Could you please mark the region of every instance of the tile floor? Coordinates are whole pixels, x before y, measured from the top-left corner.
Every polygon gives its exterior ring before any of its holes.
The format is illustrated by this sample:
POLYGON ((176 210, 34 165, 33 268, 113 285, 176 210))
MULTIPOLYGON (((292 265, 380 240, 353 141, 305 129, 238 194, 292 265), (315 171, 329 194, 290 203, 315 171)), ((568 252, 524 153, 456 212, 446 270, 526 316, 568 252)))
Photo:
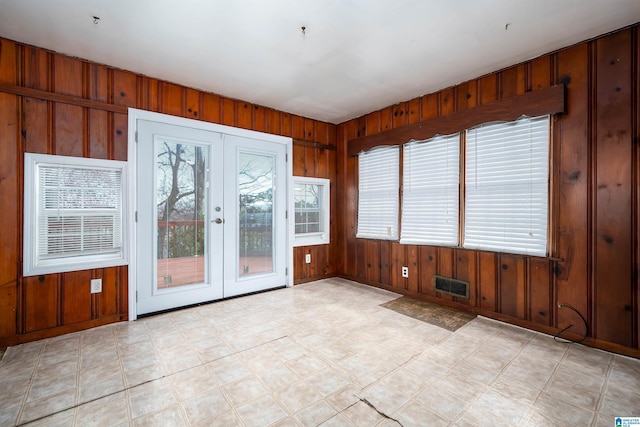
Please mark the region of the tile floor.
POLYGON ((200 426, 485 426, 508 425, 531 426, 614 426, 614 416, 640 416, 640 361, 581 346, 555 343, 551 337, 479 317, 453 333, 378 306, 399 295, 339 279, 327 280, 108 326, 9 348, 0 364, 0 425, 95 426, 195 425, 200 426))

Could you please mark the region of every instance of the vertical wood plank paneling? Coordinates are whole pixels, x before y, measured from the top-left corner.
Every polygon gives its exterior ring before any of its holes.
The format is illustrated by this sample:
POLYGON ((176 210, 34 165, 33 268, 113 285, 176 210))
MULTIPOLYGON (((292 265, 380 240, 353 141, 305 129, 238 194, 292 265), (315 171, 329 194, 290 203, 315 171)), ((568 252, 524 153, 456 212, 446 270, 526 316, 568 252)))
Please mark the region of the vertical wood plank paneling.
POLYGON ((306 151, 304 146, 296 144, 294 143, 292 152, 293 162, 292 167, 294 176, 306 176, 305 159, 306 151))
POLYGON ((267 128, 266 119, 266 112, 264 107, 258 105, 254 105, 253 110, 253 130, 263 132, 265 132, 267 128))
POLYGON ((532 90, 537 90, 546 88, 551 86, 551 79, 553 73, 551 67, 551 55, 546 55, 535 59, 531 61, 531 74, 532 90))
POLYGON ((494 73, 486 76, 479 79, 479 104, 487 104, 493 102, 498 99, 498 87, 497 82, 498 74, 494 73))
POLYGON ((455 278, 469 282, 469 297, 468 301, 463 298, 457 298, 456 301, 474 306, 476 305, 476 294, 477 290, 476 271, 476 255, 474 251, 462 250, 454 250, 455 264, 455 278))
POLYGON ((184 93, 184 88, 175 84, 164 82, 160 82, 161 104, 161 111, 166 114, 177 116, 182 116, 184 109, 184 101, 183 97, 184 93))
POLYGON ((67 104, 57 103, 53 109, 54 115, 54 121, 53 125, 54 131, 54 138, 53 142, 55 154, 69 156, 83 157, 84 153, 83 145, 84 127, 84 112, 82 107, 67 104))
POLYGON ((478 252, 479 267, 480 308, 490 311, 495 312, 498 310, 497 297, 497 282, 498 276, 496 270, 496 254, 488 252, 478 252))
POLYGON ((233 100, 226 98, 222 98, 221 105, 221 114, 222 124, 230 126, 236 126, 236 104, 233 100))
POLYGON ((91 270, 63 273, 62 290, 61 294, 62 300, 62 324, 66 325, 91 320, 91 297, 90 290, 91 270))
POLYGON ((48 275, 46 276, 37 276, 27 277, 23 279, 23 306, 22 313, 24 320, 24 332, 30 332, 55 327, 57 324, 57 311, 58 305, 57 296, 58 294, 57 289, 58 285, 57 280, 57 275, 48 275), (39 278, 42 277, 42 282, 39 278))
POLYGON ((281 133, 281 114, 278 110, 268 109, 267 112, 267 128, 266 130, 268 133, 280 135, 281 133))
POLYGON ((116 160, 127 161, 128 134, 128 116, 124 114, 119 114, 113 113, 113 159, 116 160))
POLYGON ((304 120, 302 117, 295 115, 291 115, 292 129, 292 137, 295 139, 300 139, 305 140, 305 135, 304 120))
POLYGON ((109 113, 107 112, 93 109, 88 112, 89 128, 89 149, 88 156, 93 158, 108 159, 110 158, 109 140, 109 113))
POLYGON ((53 54, 54 84, 54 92, 62 94, 76 96, 80 97, 83 96, 83 64, 81 60, 60 54, 53 54))
POLYGON ((373 135, 379 133, 381 129, 381 111, 376 111, 365 116, 364 119, 366 123, 366 135, 373 135))
POLYGON ((400 244, 397 242, 390 242, 390 285, 395 288, 406 289, 406 285, 405 280, 401 275, 401 267, 405 265, 405 246, 400 244))
POLYGON ((439 92, 440 115, 446 115, 455 112, 456 103, 455 100, 455 88, 448 88, 439 92))
POLYGON ((356 277, 362 279, 366 279, 367 269, 367 261, 366 257, 367 241, 366 239, 356 239, 355 245, 355 249, 356 277))
POLYGON ((539 324, 547 326, 551 326, 551 318, 553 303, 551 291, 551 272, 550 263, 548 260, 537 258, 530 258, 528 263, 529 265, 529 310, 528 319, 539 324))
POLYGON ((236 126, 241 128, 248 129, 252 129, 253 126, 252 121, 252 104, 244 102, 237 102, 237 117, 236 126))
POLYGON ((401 103, 394 106, 393 108, 392 127, 395 128, 403 126, 408 123, 407 103, 401 103))
MULTIPOLYGON (((557 303, 569 304, 581 313, 584 317, 588 319, 587 304, 591 286, 589 254, 590 242, 588 238, 590 208, 588 202, 590 174, 589 167, 590 150, 589 115, 589 44, 581 44, 557 53, 557 81, 565 83, 568 108, 568 114, 560 116, 557 121, 560 149, 560 154, 556 161, 560 163, 559 190, 559 206, 557 206, 556 242, 558 250, 557 256, 563 260, 555 266, 557 303)), ((557 309, 553 306, 551 310, 557 310, 556 322, 555 326, 562 329, 570 325, 579 325, 583 321, 569 309, 557 309)))
POLYGON ((596 75, 596 159, 596 184, 595 195, 596 203, 594 239, 596 263, 595 314, 595 333, 597 338, 627 346, 632 344, 632 292, 630 287, 632 267, 631 260, 632 249, 631 234, 631 167, 632 157, 631 60, 631 29, 599 39, 596 43, 597 52, 596 75))
POLYGON ((388 107, 383 109, 382 109, 380 113, 380 126, 379 124, 380 131, 383 131, 392 129, 393 117, 393 112, 392 107, 388 107))
POLYGON ((144 77, 142 81, 146 81, 148 88, 148 110, 156 112, 160 112, 161 108, 160 91, 160 83, 157 79, 149 78, 144 77))
MULTIPOLYGON (((18 253, 21 248, 19 241, 20 237, 20 203, 14 202, 5 205, 0 223, 0 337, 14 335, 17 331, 16 315, 17 305, 18 253)), ((20 124, 19 105, 20 101, 17 96, 0 93, 0 201, 21 200, 20 185, 20 164, 22 157, 20 149, 20 124)), ((18 79, 17 68, 17 48, 14 43, 0 39, 0 82, 12 84, 16 84, 18 79)))
POLYGON ((500 276, 499 280, 500 288, 500 312, 504 314, 524 320, 526 315, 525 304, 525 263, 523 257, 501 254, 500 257, 500 276))
POLYGON ((415 98, 407 103, 407 123, 410 124, 420 121, 420 112, 421 102, 420 98, 415 98))
POLYGON ((406 245, 406 264, 409 269, 409 276, 406 282, 407 290, 414 292, 418 292, 419 290, 420 277, 419 266, 419 246, 415 245, 406 245))
MULTIPOLYGON (((355 240, 357 219, 357 157, 349 157, 345 155, 345 181, 350 184, 346 187, 346 194, 343 196, 345 205, 344 211, 346 216, 344 220, 345 226, 346 249, 343 255, 344 259, 343 264, 347 275, 355 277, 355 264, 352 260, 353 255, 356 254, 355 240)), ((345 131, 345 140, 353 139, 357 133, 357 121, 353 120, 347 123, 345 131)))
POLYGON ((313 147, 305 147, 305 176, 312 177, 316 176, 316 155, 317 149, 313 147))
POLYGON ((186 101, 185 110, 182 116, 196 120, 200 118, 200 108, 201 110, 200 101, 201 99, 199 91, 189 88, 185 89, 185 95, 186 101))
MULTIPOLYGON (((102 292, 98 294, 99 302, 99 312, 97 316, 98 317, 115 315, 119 313, 118 308, 118 291, 117 268, 106 268, 99 270, 102 281, 102 292)), ((93 278, 98 278, 97 276, 93 278)))
MULTIPOLYGON (((112 95, 114 104, 130 107, 137 107, 137 76, 133 73, 121 70, 113 70, 113 93, 112 95)), ((165 111, 169 114, 179 115, 183 114, 181 110, 174 110, 169 108, 169 109, 165 111)), ((166 84, 163 84, 163 89, 168 91, 165 95, 172 93, 172 90, 176 90, 175 85, 171 85, 172 87, 167 88, 166 84)))
POLYGON ((438 274, 437 264, 438 266, 437 252, 437 248, 432 246, 420 246, 420 266, 419 266, 420 282, 419 289, 421 293, 431 297, 436 297, 436 293, 434 287, 434 275, 438 274))
MULTIPOLYGON (((50 90, 51 77, 50 75, 51 69, 51 54, 45 50, 33 47, 27 46, 23 48, 24 50, 24 69, 23 84, 27 87, 42 90, 50 90)), ((16 64, 4 66, 1 65, 3 70, 11 70, 14 74, 16 69, 16 64)), ((3 40, 1 42, 4 49, 9 49, 10 42, 3 40)), ((15 58, 15 51, 13 55, 15 58)), ((11 48, 15 50, 15 47, 11 48)), ((10 83, 16 83, 15 81, 10 83)))
POLYGON ((424 95, 421 99, 421 120, 427 120, 439 116, 439 97, 437 93, 432 94, 424 95))
POLYGON ((283 136, 292 137, 293 133, 292 132, 292 118, 291 114, 283 112, 281 115, 281 133, 283 136))
POLYGON ((321 148, 315 150, 314 155, 315 153, 315 173, 313 176, 320 178, 331 178, 328 171, 329 163, 328 165, 329 159, 329 150, 321 148))
POLYGON ((380 254, 378 262, 380 269, 380 283, 387 285, 391 285, 390 277, 391 273, 391 243, 387 240, 381 240, 380 243, 380 254))
POLYGON ((503 99, 511 97, 524 93, 526 89, 525 70, 525 65, 523 64, 508 68, 499 73, 499 79, 500 99, 503 99))
POLYGON ((214 123, 220 123, 221 121, 220 97, 217 95, 206 93, 203 96, 203 109, 200 115, 203 120, 214 123))
POLYGON ((380 241, 370 240, 366 240, 366 279, 371 281, 378 282, 380 281, 380 241))

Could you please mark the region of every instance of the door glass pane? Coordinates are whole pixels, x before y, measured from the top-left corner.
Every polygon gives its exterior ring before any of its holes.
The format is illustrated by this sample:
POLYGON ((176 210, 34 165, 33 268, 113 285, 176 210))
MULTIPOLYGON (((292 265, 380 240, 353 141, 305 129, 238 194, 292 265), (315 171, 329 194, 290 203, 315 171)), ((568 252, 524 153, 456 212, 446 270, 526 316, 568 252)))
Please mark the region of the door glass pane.
POLYGON ((156 202, 158 223, 157 224, 157 289, 168 288, 204 282, 206 265, 205 230, 205 217, 207 202, 205 187, 207 156, 206 148, 193 145, 161 141, 156 143, 156 171, 157 181, 156 202))
POLYGON ((274 173, 274 160, 273 156, 239 152, 238 160, 239 228, 239 264, 239 277, 270 272, 273 271, 274 230, 272 217, 273 207, 274 173))

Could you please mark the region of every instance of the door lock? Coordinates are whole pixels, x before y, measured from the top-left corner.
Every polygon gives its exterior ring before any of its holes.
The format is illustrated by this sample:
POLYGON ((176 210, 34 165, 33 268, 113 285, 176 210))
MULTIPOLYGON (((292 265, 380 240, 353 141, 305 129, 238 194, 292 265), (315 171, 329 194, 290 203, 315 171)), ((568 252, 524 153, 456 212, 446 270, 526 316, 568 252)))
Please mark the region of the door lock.
POLYGON ((224 222, 223 221, 221 218, 217 218, 214 220, 216 224, 220 224, 224 222))

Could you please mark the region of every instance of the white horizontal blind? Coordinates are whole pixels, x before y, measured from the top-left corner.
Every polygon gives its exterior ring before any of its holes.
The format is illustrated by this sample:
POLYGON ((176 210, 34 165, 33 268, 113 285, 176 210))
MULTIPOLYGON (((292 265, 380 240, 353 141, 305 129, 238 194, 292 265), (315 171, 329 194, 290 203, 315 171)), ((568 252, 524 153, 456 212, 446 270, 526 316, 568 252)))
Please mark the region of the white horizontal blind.
POLYGON ((36 257, 40 260, 113 253, 119 253, 123 250, 122 223, 122 181, 121 170, 52 165, 40 165, 37 169, 37 192, 38 196, 36 220, 36 257))
POLYGON ((400 243, 413 244, 426 244, 450 246, 458 246, 459 181, 460 177, 459 159, 460 143, 460 134, 445 136, 438 136, 425 141, 410 142, 404 146, 403 191, 401 231, 400 243))
POLYGON ((531 118, 524 117, 513 122, 482 125, 467 131, 466 146, 466 193, 464 247, 512 253, 546 256, 547 251, 549 138, 550 116, 531 118))
POLYGON ((359 155, 358 217, 357 233, 355 237, 394 240, 398 239, 399 175, 399 147, 381 147, 359 155))

